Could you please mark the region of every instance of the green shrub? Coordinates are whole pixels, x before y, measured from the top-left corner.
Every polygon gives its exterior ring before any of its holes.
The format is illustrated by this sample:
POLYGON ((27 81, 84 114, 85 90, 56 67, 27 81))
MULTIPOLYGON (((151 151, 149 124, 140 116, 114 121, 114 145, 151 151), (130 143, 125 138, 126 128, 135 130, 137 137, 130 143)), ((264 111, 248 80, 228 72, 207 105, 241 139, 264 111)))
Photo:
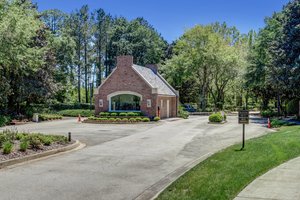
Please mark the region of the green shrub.
MULTIPOLYGON (((72 103, 55 103, 57 104, 52 104, 49 106, 51 110, 59 111, 64 110, 81 109, 87 110, 91 109, 93 110, 95 109, 94 105, 90 106, 90 104, 86 103, 74 103, 76 104, 72 103)), ((44 104, 43 106, 45 106, 44 104)))
POLYGON ((142 120, 142 118, 141 117, 137 117, 134 119, 138 122, 141 122, 142 120))
POLYGON ((50 146, 53 142, 52 136, 48 135, 39 135, 39 138, 42 144, 48 146, 50 146))
POLYGON ((6 135, 2 133, 0 133, 0 146, 1 148, 3 144, 8 141, 8 139, 6 135))
POLYGON ((120 119, 123 121, 121 122, 128 122, 128 120, 129 119, 125 118, 120 119))
POLYGON ((189 112, 185 111, 184 110, 182 106, 179 106, 178 109, 178 117, 185 119, 187 119, 189 116, 189 112))
POLYGON ((127 116, 137 116, 137 114, 133 112, 129 112, 128 111, 127 116))
POLYGON ((11 122, 11 118, 8 116, 4 116, 0 115, 0 127, 7 125, 11 122))
POLYGON ((222 117, 221 113, 214 113, 210 115, 209 118, 209 122, 214 122, 219 123, 223 121, 223 117, 222 117))
POLYGON ((223 120, 226 121, 227 120, 227 116, 224 112, 223 120))
POLYGON ((3 146, 3 154, 10 154, 12 152, 13 148, 13 143, 12 143, 9 141, 8 141, 4 143, 3 146))
POLYGON ((119 116, 127 116, 127 113, 123 112, 119 113, 119 116))
POLYGON ((110 113, 110 116, 118 116, 118 113, 110 113))
POLYGON ((115 118, 109 118, 108 120, 113 122, 116 121, 115 118))
POLYGON ((272 110, 263 110, 265 111, 261 111, 261 116, 267 118, 268 118, 272 117, 277 116, 277 112, 276 112, 272 110))
POLYGON ((26 140, 22 140, 20 143, 20 151, 24 152, 28 149, 29 145, 28 141, 26 140))
POLYGON ((41 149, 42 147, 42 142, 40 137, 39 134, 30 134, 25 138, 28 140, 29 144, 30 145, 32 149, 41 149))
POLYGON ((100 112, 100 116, 101 116, 105 117, 110 115, 110 113, 108 112, 100 112))
POLYGON ((16 136, 16 140, 22 140, 26 135, 23 133, 17 133, 16 136))
POLYGON ((146 122, 150 122, 150 118, 146 117, 141 119, 143 120, 141 121, 146 122))
POLYGON ((160 117, 154 117, 153 121, 154 120, 155 121, 159 121, 160 119, 160 117))
POLYGON ((122 119, 120 118, 115 118, 115 121, 118 122, 122 121, 122 119))
POLYGON ((53 114, 40 114, 39 117, 40 122, 41 121, 45 121, 58 119, 62 119, 62 116, 61 115, 53 114))
POLYGON ((138 121, 135 119, 137 118, 130 118, 129 121, 134 122, 138 121))
POLYGON ((107 118, 98 118, 98 120, 103 121, 107 121, 109 119, 107 118))
POLYGON ((289 101, 286 108, 287 114, 291 115, 292 114, 299 114, 299 101, 298 99, 294 99, 290 101, 289 101))
POLYGON ((75 109, 71 110, 63 110, 58 112, 59 115, 73 117, 78 117, 79 114, 82 117, 89 117, 94 115, 94 110, 88 110, 78 109, 75 109))

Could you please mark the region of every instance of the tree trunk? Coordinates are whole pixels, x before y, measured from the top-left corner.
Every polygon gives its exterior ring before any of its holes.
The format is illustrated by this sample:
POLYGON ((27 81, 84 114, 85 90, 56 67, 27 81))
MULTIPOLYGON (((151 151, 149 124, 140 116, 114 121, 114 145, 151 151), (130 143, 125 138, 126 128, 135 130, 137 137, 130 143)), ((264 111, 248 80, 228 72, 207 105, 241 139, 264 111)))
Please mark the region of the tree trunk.
POLYGON ((89 102, 88 97, 88 73, 87 58, 87 42, 85 38, 84 49, 84 54, 85 70, 85 102, 87 103, 89 102))
POLYGON ((281 105, 280 100, 280 96, 278 93, 277 98, 277 108, 278 116, 280 116, 281 112, 281 107, 280 109, 281 105))
POLYGON ((77 86, 78 94, 78 102, 81 103, 81 73, 80 58, 80 48, 79 46, 78 55, 78 88, 77 86))

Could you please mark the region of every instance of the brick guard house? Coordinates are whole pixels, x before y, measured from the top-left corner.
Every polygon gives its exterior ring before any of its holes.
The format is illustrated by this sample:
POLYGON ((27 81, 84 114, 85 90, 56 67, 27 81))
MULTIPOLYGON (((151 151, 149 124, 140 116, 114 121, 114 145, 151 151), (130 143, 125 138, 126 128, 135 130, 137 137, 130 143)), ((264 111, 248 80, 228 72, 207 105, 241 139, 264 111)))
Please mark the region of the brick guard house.
POLYGON ((178 109, 178 100, 179 94, 158 72, 157 66, 152 64, 145 67, 133 64, 133 56, 117 56, 117 66, 112 72, 102 83, 95 92, 95 114, 97 115, 101 112, 121 112, 140 111, 145 115, 151 118, 159 115, 162 118, 176 117, 178 109))

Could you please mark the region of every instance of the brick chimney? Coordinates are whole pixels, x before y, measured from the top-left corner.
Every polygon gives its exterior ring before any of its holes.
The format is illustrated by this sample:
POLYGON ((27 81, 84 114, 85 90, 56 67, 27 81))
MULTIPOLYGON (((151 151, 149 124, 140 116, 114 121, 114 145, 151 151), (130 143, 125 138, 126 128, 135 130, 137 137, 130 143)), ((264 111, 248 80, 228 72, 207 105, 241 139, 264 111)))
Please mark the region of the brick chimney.
POLYGON ((146 67, 150 69, 156 74, 157 74, 158 70, 158 65, 154 64, 146 64, 145 68, 146 67))
POLYGON ((127 68, 132 67, 133 63, 133 56, 127 55, 123 55, 121 56, 117 56, 117 68, 127 68))

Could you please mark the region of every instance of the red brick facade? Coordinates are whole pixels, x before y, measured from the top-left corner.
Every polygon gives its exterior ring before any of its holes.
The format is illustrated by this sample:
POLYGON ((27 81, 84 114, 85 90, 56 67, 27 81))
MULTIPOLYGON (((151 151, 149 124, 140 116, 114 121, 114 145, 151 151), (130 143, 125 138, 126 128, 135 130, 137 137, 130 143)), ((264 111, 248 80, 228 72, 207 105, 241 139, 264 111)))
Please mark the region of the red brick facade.
POLYGON ((133 56, 119 56, 117 59, 117 66, 107 79, 99 86, 95 95, 95 114, 97 115, 101 112, 108 112, 110 108, 109 104, 110 100, 109 97, 115 94, 111 93, 122 93, 126 94, 128 93, 139 94, 141 97, 140 108, 143 113, 149 117, 153 117, 157 116, 158 106, 161 107, 161 100, 163 103, 163 107, 160 108, 161 118, 172 117, 177 116, 177 96, 163 96, 156 94, 150 84, 146 81, 132 68, 133 64, 133 56), (167 101, 169 101, 169 115, 168 117, 167 110, 167 101), (147 101, 151 100, 151 107, 147 107, 147 101))

